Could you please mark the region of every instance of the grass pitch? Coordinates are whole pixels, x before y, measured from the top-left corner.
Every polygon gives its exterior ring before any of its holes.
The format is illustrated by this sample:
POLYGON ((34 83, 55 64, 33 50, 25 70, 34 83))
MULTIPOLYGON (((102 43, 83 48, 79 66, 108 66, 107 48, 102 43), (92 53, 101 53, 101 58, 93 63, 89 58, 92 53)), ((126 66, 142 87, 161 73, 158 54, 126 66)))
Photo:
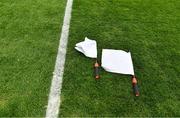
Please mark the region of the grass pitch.
POLYGON ((74 1, 70 33, 65 70, 61 98, 62 100, 60 116, 180 116, 180 92, 179 87, 180 81, 179 77, 180 69, 179 63, 180 57, 180 0, 76 0, 74 1), (132 93, 130 77, 124 75, 107 73, 103 69, 101 72, 101 79, 97 81, 94 80, 93 75, 93 65, 94 61, 85 57, 73 49, 76 43, 83 40, 86 36, 91 39, 97 40, 98 44, 99 60, 102 47, 103 48, 107 48, 127 50, 131 51, 135 69, 135 72, 139 82, 140 93, 140 97, 136 98, 130 93, 132 93))
POLYGON ((63 20, 65 4, 66 4, 66 0, 5 0, 1 0, 0 3, 0 116, 7 116, 5 117, 16 116, 44 116, 48 99, 49 89, 51 84, 52 73, 54 69, 55 60, 59 43, 60 26, 63 20))

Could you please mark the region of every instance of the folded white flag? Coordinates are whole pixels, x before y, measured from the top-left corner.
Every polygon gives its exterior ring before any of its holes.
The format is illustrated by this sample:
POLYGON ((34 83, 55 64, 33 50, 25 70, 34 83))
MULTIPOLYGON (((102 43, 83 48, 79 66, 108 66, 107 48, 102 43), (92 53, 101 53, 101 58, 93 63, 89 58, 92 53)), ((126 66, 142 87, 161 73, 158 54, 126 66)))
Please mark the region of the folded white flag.
POLYGON ((77 43, 75 49, 82 53, 86 56, 92 58, 97 58, 97 44, 95 40, 91 40, 86 37, 85 40, 79 43, 77 43))
POLYGON ((122 50, 105 49, 104 49, 102 51, 102 66, 105 70, 109 72, 116 73, 125 74, 134 75, 133 63, 132 62, 131 54, 130 52, 126 52, 122 50))

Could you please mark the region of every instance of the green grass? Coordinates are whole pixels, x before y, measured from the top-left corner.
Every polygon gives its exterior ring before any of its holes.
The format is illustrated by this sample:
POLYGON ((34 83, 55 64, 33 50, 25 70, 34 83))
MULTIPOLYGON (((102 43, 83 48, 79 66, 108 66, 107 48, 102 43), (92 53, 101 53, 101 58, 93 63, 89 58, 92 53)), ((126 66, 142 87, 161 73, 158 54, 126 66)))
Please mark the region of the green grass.
POLYGON ((75 0, 74 2, 69 41, 67 54, 67 58, 65 66, 65 72, 63 81, 63 85, 61 97, 62 100, 60 116, 180 116, 180 92, 179 88, 180 82, 180 22, 180 0, 75 0), (98 44, 99 60, 101 55, 101 49, 108 48, 127 50, 131 51, 135 69, 136 76, 138 77, 140 92, 140 97, 136 98, 133 96, 132 91, 130 77, 124 75, 108 73, 101 69, 101 79, 97 81, 93 79, 93 65, 94 61, 85 57, 73 49, 76 43, 83 40, 86 37, 97 40, 98 44))
POLYGON ((57 50, 59 42, 59 34, 61 27, 64 14, 64 9, 66 0, 1 0, 0 3, 0 116, 4 116, 8 117, 12 116, 16 117, 17 116, 44 116, 51 82, 52 74, 54 67, 57 50))

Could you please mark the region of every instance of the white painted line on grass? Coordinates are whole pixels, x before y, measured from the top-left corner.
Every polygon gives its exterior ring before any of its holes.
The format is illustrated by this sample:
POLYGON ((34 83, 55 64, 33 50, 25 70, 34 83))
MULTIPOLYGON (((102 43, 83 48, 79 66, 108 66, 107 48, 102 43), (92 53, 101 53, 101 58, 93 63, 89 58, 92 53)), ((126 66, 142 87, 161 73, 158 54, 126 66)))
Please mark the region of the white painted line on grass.
POLYGON ((50 93, 49 95, 48 104, 46 112, 46 118, 57 118, 59 113, 60 103, 61 102, 60 97, 62 85, 62 81, 63 77, 64 67, 66 55, 66 50, 68 41, 69 29, 70 25, 71 15, 73 0, 67 0, 67 3, 65 13, 62 29, 61 35, 60 42, 58 50, 58 52, 56 60, 55 68, 53 73, 53 77, 51 85, 50 93))

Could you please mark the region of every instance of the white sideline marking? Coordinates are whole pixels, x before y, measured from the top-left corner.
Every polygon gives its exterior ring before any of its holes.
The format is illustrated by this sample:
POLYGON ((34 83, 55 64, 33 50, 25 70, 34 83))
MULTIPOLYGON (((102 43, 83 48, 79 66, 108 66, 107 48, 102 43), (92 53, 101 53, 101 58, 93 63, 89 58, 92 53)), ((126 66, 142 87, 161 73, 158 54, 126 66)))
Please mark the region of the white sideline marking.
POLYGON ((62 85, 62 81, 64 69, 65 60, 66 56, 66 51, 68 40, 69 31, 71 15, 73 0, 67 0, 66 8, 65 13, 63 24, 61 35, 60 42, 58 50, 58 53, 56 58, 56 62, 53 74, 53 78, 52 80, 50 92, 49 96, 47 109, 46 112, 46 118, 57 118, 59 113, 60 103, 61 102, 60 97, 62 85))

